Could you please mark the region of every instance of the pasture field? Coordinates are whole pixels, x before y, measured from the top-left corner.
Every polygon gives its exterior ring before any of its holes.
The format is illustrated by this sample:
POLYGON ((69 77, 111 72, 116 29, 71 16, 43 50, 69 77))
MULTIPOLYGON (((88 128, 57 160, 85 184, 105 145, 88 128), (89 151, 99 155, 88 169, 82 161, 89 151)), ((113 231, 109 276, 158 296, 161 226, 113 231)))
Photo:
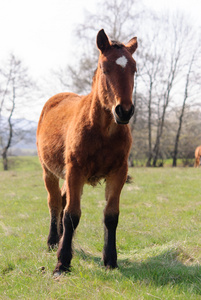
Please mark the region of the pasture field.
POLYGON ((133 183, 125 185, 121 198, 121 209, 117 233, 118 269, 106 271, 101 260, 101 256, 103 244, 103 234, 102 213, 105 204, 104 195, 104 183, 95 187, 85 186, 82 201, 82 216, 74 240, 74 254, 71 273, 61 276, 57 279, 53 279, 52 272, 56 263, 56 251, 48 252, 46 243, 49 227, 49 215, 46 198, 46 193, 42 179, 42 171, 37 157, 21 158, 13 160, 12 170, 6 172, 0 171, 0 299, 107 299, 196 299, 201 299, 201 169, 189 168, 134 168, 129 170, 129 174, 133 177, 133 183))

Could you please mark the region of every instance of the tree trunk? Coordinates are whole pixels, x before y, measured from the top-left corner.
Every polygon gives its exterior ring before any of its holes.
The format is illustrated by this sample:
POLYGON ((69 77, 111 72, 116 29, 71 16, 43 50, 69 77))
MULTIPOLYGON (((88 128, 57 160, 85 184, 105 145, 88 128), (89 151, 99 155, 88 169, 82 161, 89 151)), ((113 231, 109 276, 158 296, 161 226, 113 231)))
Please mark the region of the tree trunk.
POLYGON ((153 167, 156 167, 156 165, 158 158, 159 153, 160 141, 160 136, 158 133, 157 137, 156 142, 154 149, 153 165, 153 167))
POLYGON ((13 81, 13 91, 12 106, 8 120, 9 128, 9 134, 7 144, 4 148, 3 151, 2 155, 3 161, 3 167, 5 171, 8 170, 8 162, 7 153, 9 148, 10 148, 13 135, 13 128, 11 120, 15 106, 15 88, 14 79, 13 81))
POLYGON ((146 165, 148 167, 152 166, 151 165, 152 153, 152 144, 151 125, 152 113, 151 108, 152 110, 151 106, 152 102, 152 89, 153 83, 151 80, 150 84, 149 95, 148 112, 148 140, 149 146, 148 159, 146 165))
POLYGON ((170 93, 172 89, 176 74, 178 63, 180 56, 180 48, 176 54, 176 57, 174 57, 174 53, 173 52, 172 58, 172 62, 170 68, 169 76, 168 78, 167 87, 165 92, 163 96, 163 109, 162 111, 161 122, 159 118, 158 127, 156 141, 154 148, 154 155, 153 162, 153 166, 157 166, 156 165, 158 158, 160 147, 160 143, 163 131, 165 121, 166 111, 167 108, 169 104, 170 97, 170 93))
POLYGON ((3 167, 4 171, 8 170, 8 163, 7 154, 7 150, 5 147, 2 154, 3 162, 3 167))
POLYGON ((188 72, 186 77, 186 81, 184 97, 181 113, 180 117, 179 118, 179 126, 177 132, 175 141, 175 145, 173 155, 173 160, 172 167, 176 167, 177 165, 177 160, 178 148, 180 136, 182 125, 184 113, 185 109, 186 101, 188 97, 188 94, 189 78, 191 70, 195 55, 196 51, 195 49, 194 55, 192 57, 189 67, 188 72))
POLYGON ((181 132, 182 122, 184 111, 184 106, 186 105, 183 105, 182 110, 182 112, 179 119, 179 125, 175 141, 175 145, 173 155, 173 161, 172 166, 175 167, 177 166, 177 161, 178 147, 180 135, 181 132))
POLYGON ((131 150, 128 161, 128 166, 130 167, 134 167, 134 160, 133 153, 131 150))

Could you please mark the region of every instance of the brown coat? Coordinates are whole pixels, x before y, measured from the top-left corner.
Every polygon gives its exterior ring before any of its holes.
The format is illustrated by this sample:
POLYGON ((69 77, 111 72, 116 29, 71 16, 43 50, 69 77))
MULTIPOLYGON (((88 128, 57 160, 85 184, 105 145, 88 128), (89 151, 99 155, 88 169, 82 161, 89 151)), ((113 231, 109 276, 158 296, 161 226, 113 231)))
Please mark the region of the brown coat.
POLYGON ((71 246, 73 233, 78 224, 81 215, 80 202, 83 186, 86 183, 94 185, 104 177, 106 181, 106 199, 107 203, 104 212, 105 233, 104 262, 107 267, 116 267, 116 249, 115 236, 119 212, 119 199, 122 188, 126 180, 128 167, 127 162, 132 141, 130 129, 128 123, 134 112, 134 107, 132 103, 132 94, 136 64, 132 56, 137 47, 137 39, 133 38, 127 45, 111 42, 102 29, 97 36, 97 46, 100 51, 98 66, 94 76, 91 93, 86 96, 81 96, 71 93, 62 93, 54 96, 48 100, 42 111, 38 125, 37 134, 37 141, 38 153, 43 169, 44 182, 48 193, 48 201, 51 218, 50 231, 48 238, 48 247, 54 247, 61 237, 58 253, 58 262, 55 269, 56 274, 69 269, 72 256, 71 246), (60 191, 59 185, 59 177, 66 181, 60 191))

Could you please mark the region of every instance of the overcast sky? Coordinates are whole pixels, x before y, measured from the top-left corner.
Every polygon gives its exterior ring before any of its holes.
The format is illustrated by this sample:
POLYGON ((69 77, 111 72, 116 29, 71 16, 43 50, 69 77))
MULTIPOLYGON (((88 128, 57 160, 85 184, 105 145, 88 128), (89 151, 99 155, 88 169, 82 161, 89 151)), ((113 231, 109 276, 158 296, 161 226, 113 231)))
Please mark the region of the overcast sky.
MULTIPOLYGON (((97 0, 7 0, 0 0, 0 35, 1 39, 0 48, 0 61, 5 60, 12 51, 29 69, 30 73, 36 77, 45 76, 50 70, 60 66, 65 65, 71 61, 74 54, 71 50, 75 50, 72 45, 73 41, 72 33, 75 26, 84 19, 84 10, 95 11, 97 0)), ((201 20, 200 16, 201 8, 201 0, 144 0, 146 6, 158 11, 162 9, 177 10, 181 10, 193 17, 195 22, 201 25, 201 20)))

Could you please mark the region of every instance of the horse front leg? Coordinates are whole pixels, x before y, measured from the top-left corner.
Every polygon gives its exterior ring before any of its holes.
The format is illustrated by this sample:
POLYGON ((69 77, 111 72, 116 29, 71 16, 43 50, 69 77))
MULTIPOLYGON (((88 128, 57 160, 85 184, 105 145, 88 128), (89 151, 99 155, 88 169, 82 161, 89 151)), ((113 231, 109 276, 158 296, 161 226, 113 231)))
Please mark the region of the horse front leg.
POLYGON ((104 212, 104 242, 103 257, 104 265, 108 268, 114 268, 118 267, 117 264, 116 238, 116 231, 118 223, 119 213, 119 204, 120 194, 123 186, 126 180, 127 171, 127 167, 123 168, 120 169, 122 170, 114 174, 106 179, 106 199, 107 203, 104 212))
POLYGON ((60 217, 62 209, 62 199, 60 190, 59 185, 59 180, 57 177, 44 167, 43 170, 43 177, 44 181, 48 194, 48 203, 50 215, 50 226, 48 238, 47 242, 49 249, 53 249, 59 243, 60 235, 60 230, 59 226, 60 222, 60 217))
POLYGON ((57 255, 58 261, 55 268, 54 273, 55 276, 59 276, 63 272, 69 271, 72 257, 72 242, 73 236, 78 225, 81 216, 81 212, 80 203, 83 185, 83 181, 79 176, 79 172, 73 169, 74 168, 69 168, 67 172, 66 179, 66 205, 63 212, 63 234, 59 244, 59 249, 58 247, 57 255))

